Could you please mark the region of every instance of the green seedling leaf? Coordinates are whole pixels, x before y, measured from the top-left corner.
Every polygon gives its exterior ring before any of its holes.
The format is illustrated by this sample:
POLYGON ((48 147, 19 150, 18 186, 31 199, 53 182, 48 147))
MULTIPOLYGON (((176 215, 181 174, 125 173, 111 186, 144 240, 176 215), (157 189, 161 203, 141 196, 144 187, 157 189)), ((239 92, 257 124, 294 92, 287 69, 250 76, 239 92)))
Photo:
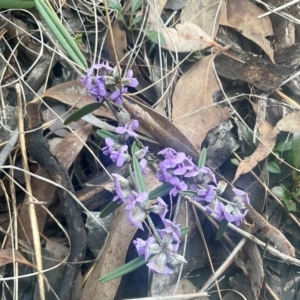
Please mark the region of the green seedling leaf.
POLYGON ((140 256, 136 258, 120 267, 109 273, 103 276, 99 281, 101 282, 105 282, 110 281, 114 279, 127 274, 133 271, 146 263, 144 256, 140 256))
POLYGON ((230 160, 230 161, 233 165, 238 166, 239 166, 240 163, 238 159, 234 158, 233 158, 231 159, 230 160))
POLYGON ((299 169, 300 167, 300 157, 299 153, 300 145, 300 132, 295 132, 293 135, 292 141, 292 145, 290 155, 291 159, 291 163, 295 168, 299 169))
POLYGON ((76 34, 75 39, 74 40, 77 45, 82 44, 82 40, 83 34, 79 33, 81 34, 76 34))
POLYGON ((119 1, 117 0, 111 0, 107 2, 108 4, 108 8, 114 10, 119 11, 117 12, 122 12, 122 7, 119 1))
POLYGON ((207 148, 204 147, 201 151, 198 161, 198 168, 200 168, 204 166, 205 166, 205 165, 207 158, 207 148))
POLYGON ((136 156, 133 156, 133 166, 135 174, 136 182, 140 193, 141 192, 146 192, 147 190, 146 186, 140 165, 136 156))
POLYGON ((66 125, 70 123, 78 120, 84 116, 90 113, 99 108, 103 105, 103 103, 95 102, 90 104, 89 104, 83 107, 75 112, 67 118, 64 122, 65 126, 66 125))
POLYGON ((131 25, 135 25, 139 23, 143 20, 144 16, 142 15, 138 15, 140 16, 136 16, 133 20, 131 25))
POLYGON ((12 0, 14 1, 8 0, 0 0, 0 8, 7 9, 28 9, 33 8, 35 7, 35 3, 34 0, 30 1, 26 0, 12 0))
POLYGON ((152 191, 149 194, 149 200, 152 200, 157 198, 158 197, 162 197, 169 194, 170 190, 174 187, 172 185, 168 183, 165 183, 156 188, 152 191))
POLYGON ((134 15, 139 8, 140 8, 142 4, 142 0, 132 0, 131 3, 131 14, 134 15))
POLYGON ((283 152, 291 149, 292 145, 292 140, 287 140, 289 141, 281 141, 276 144, 274 149, 272 150, 275 152, 283 152))
POLYGON ((197 195, 197 192, 192 190, 188 190, 184 191, 180 191, 180 194, 186 196, 193 197, 197 195))
POLYGON ((220 240, 224 234, 226 230, 228 225, 228 221, 225 219, 223 219, 220 223, 219 228, 216 235, 216 240, 220 240))
POLYGON ((100 214, 100 218, 103 218, 109 215, 115 211, 116 209, 122 205, 122 201, 121 203, 117 201, 111 201, 102 211, 100 214))
POLYGON ((116 134, 115 136, 115 134, 104 129, 100 129, 102 130, 97 130, 96 133, 98 136, 104 139, 108 137, 112 139, 116 142, 118 141, 118 138, 116 134))
POLYGON ((299 197, 300 195, 300 188, 299 189, 298 188, 294 194, 294 197, 299 197))
POLYGON ((246 126, 241 122, 237 122, 238 127, 240 131, 241 132, 244 139, 248 145, 253 146, 254 146, 253 139, 253 133, 249 130, 247 126, 246 126))
POLYGON ((285 188, 281 186, 276 186, 271 189, 271 190, 279 199, 283 201, 289 211, 296 211, 296 204, 291 200, 293 196, 293 194, 291 193, 285 188))
POLYGON ((269 161, 267 164, 267 170, 271 173, 277 174, 282 172, 281 171, 281 170, 279 166, 276 162, 272 161, 269 161))
POLYGON ((147 30, 149 31, 145 31, 145 34, 148 39, 153 42, 157 44, 164 43, 165 43, 165 41, 164 36, 160 33, 156 31, 152 30, 147 30))

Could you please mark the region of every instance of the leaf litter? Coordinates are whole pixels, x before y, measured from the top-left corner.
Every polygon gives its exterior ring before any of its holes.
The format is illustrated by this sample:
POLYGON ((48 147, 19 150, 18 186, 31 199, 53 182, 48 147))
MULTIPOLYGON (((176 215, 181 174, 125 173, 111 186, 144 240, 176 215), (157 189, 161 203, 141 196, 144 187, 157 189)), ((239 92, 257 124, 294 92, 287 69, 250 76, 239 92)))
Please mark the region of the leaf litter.
MULTIPOLYGON (((248 0, 206 1, 136 1, 136 10, 132 10, 133 1, 108 1, 111 28, 103 5, 86 7, 78 2, 75 7, 54 7, 54 11, 60 12, 68 30, 76 37, 79 47, 89 63, 107 61, 112 65, 117 64, 126 72, 131 68, 142 85, 136 89, 129 87, 129 95, 124 96, 124 107, 129 115, 140 122, 139 135, 149 146, 152 161, 151 168, 155 169, 160 157, 154 155, 164 147, 171 147, 192 157, 195 163, 204 146, 208 148, 208 161, 217 177, 238 188, 249 185, 249 173, 261 176, 267 159, 273 166, 268 173, 270 183, 263 187, 267 194, 259 212, 254 211, 258 200, 250 195, 250 210, 242 228, 246 234, 252 234, 276 247, 281 253, 277 258, 287 262, 300 249, 299 238, 287 234, 297 226, 294 221, 299 215, 299 168, 294 149, 290 156, 288 148, 278 153, 278 143, 295 140, 300 130, 300 117, 298 107, 284 103, 286 98, 298 102, 298 77, 286 84, 287 80, 295 73, 296 57, 292 62, 282 53, 292 53, 299 42, 293 22, 286 28, 279 27, 285 22, 275 23, 273 17, 256 18, 266 11, 255 2, 248 0), (283 201, 284 209, 280 208, 281 218, 276 225, 270 223, 270 210, 265 208, 274 204, 271 188, 288 190, 290 207, 283 201), (172 82, 152 87, 163 73, 152 74, 154 68, 167 68, 172 82), (235 125, 227 126, 232 118, 237 118, 249 128, 250 139, 246 139, 235 125), (266 92, 264 114, 259 114, 250 103, 258 103, 262 92, 266 92), (232 162, 234 153, 243 158, 236 167, 232 162), (156 105, 160 97, 164 97, 162 105, 156 105), (255 231, 249 223, 254 223, 259 230, 255 231), (277 39, 275 51, 271 39, 277 39), (289 36, 279 34, 289 29, 289 36), (290 48, 279 48, 287 44, 290 48), (166 85, 170 90, 165 93, 166 85), (95 25, 95 14, 98 18, 95 25)), ((35 36, 30 36, 30 30, 36 30, 36 19, 25 12, 13 13, 23 32, 18 31, 5 11, 1 11, 1 22, 5 20, 8 32, 0 37, 2 41, 13 43, 18 49, 13 59, 9 58, 1 80, 3 98, 1 102, 1 144, 6 144, 16 123, 16 117, 6 113, 10 109, 16 107, 15 82, 20 81, 25 89, 26 101, 42 101, 45 119, 44 136, 50 141, 60 135, 62 139, 52 152, 68 171, 79 200, 95 211, 100 211, 113 199, 113 187, 110 177, 112 172, 127 176, 123 169, 114 168, 100 150, 106 145, 96 132, 99 127, 115 133, 119 116, 112 114, 108 106, 104 105, 70 127, 62 125, 64 114, 94 102, 78 79, 81 71, 61 54, 56 54, 52 35, 41 31, 35 36), (42 50, 46 56, 54 55, 53 66, 41 60, 42 50), (43 43, 40 37, 44 34, 52 46, 43 43), (46 76, 45 67, 50 75, 46 76)), ((143 268, 113 281, 100 283, 99 278, 123 264, 131 254, 134 259, 138 255, 131 246, 132 239, 143 235, 128 223, 124 209, 120 208, 115 212, 109 230, 109 237, 100 252, 100 258, 93 264, 86 264, 81 269, 85 279, 78 275, 80 289, 75 292, 78 299, 105 299, 147 297, 149 285, 153 298, 158 297, 162 286, 166 296, 176 293, 192 294, 194 286, 199 291, 210 278, 212 270, 225 273, 222 283, 225 287, 239 290, 240 283, 234 282, 224 271, 217 270, 237 244, 239 239, 228 229, 219 243, 215 239, 218 225, 198 210, 193 218, 190 207, 186 211, 183 199, 179 210, 188 215, 187 222, 192 229, 192 235, 188 236, 183 252, 187 261, 194 261, 194 267, 188 262, 181 274, 180 265, 176 275, 156 275, 152 278, 143 268), (202 259, 193 255, 194 249, 203 249, 206 242, 208 251, 202 259), (204 241, 200 241, 199 228, 194 223, 201 224, 204 231, 204 241)), ((63 214, 58 205, 55 185, 32 176, 31 181, 33 196, 39 201, 35 206, 37 217, 36 228, 31 228, 24 188, 16 179, 10 185, 8 176, 2 173, 1 193, 2 203, 11 198, 14 202, 14 215, 18 214, 19 221, 10 227, 9 205, 1 210, 1 225, 7 234, 18 238, 19 245, 9 239, 4 239, 1 260, 3 279, 16 275, 14 267, 18 264, 30 267, 33 271, 27 271, 28 276, 36 269, 30 250, 33 230, 40 232, 43 240, 43 265, 47 266, 47 257, 55 258, 56 253, 48 253, 50 246, 64 245, 65 254, 73 247, 62 233, 68 232, 63 214)), ((262 299, 263 289, 276 291, 278 298, 294 299, 292 292, 287 297, 285 284, 280 285, 269 278, 285 279, 282 274, 288 273, 298 280, 299 273, 284 263, 284 272, 275 273, 275 267, 264 269, 261 264, 270 265, 269 256, 253 241, 248 240, 236 259, 226 267, 237 278, 245 276, 241 293, 256 299, 262 299)), ((58 293, 61 287, 50 278, 57 271, 53 270, 46 276, 53 290, 45 292, 46 299, 55 299, 53 291, 58 293)), ((47 172, 31 160, 29 168, 33 175, 48 179, 47 172)), ((7 165, 15 163, 18 152, 11 146, 11 158, 7 165)), ((153 173, 146 179, 149 190, 155 188, 153 173)), ((171 215, 175 214, 177 198, 168 199, 172 208, 171 215)), ((95 254, 87 253, 84 261, 96 259, 95 254)), ((219 299, 216 293, 211 293, 209 299, 219 299)), ((295 8, 291 6, 289 13, 296 15, 295 8)), ((7 46, 4 58, 12 51, 7 46)), ((254 179, 254 184, 260 186, 262 182, 254 179)))

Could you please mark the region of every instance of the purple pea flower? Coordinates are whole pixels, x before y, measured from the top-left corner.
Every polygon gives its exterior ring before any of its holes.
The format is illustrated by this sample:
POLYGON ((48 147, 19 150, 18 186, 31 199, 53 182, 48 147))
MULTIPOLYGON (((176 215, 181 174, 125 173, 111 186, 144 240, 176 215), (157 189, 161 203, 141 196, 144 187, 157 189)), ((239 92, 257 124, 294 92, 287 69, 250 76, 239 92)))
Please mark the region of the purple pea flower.
POLYGON ((172 186, 173 184, 173 188, 170 190, 170 194, 174 196, 174 197, 177 196, 178 193, 183 190, 187 190, 187 185, 184 181, 180 181, 177 177, 171 177, 170 180, 166 181, 169 182, 172 186))
POLYGON ((129 78, 129 84, 128 84, 125 86, 135 87, 139 84, 137 80, 137 79, 132 77, 133 75, 133 71, 131 70, 130 69, 127 73, 126 77, 127 77, 128 80, 129 78))
POLYGON ((115 91, 110 95, 110 99, 116 103, 117 105, 121 105, 123 103, 122 94, 125 94, 127 92, 127 88, 123 87, 120 89, 122 90, 118 89, 115 91))
POLYGON ((150 237, 145 241, 138 239, 133 242, 137 250, 139 255, 145 255, 145 261, 149 261, 148 262, 147 266, 153 271, 157 273, 166 274, 172 274, 174 271, 165 265, 168 263, 170 263, 174 265, 179 263, 186 262, 186 261, 181 255, 177 254, 178 248, 178 244, 173 244, 172 234, 165 234, 162 238, 161 242, 159 244, 154 237, 150 237))
POLYGON ((141 168, 142 173, 145 177, 147 175, 147 171, 150 170, 147 166, 147 164, 148 164, 146 159, 142 158, 139 163, 141 168))
POLYGON ((112 139, 108 137, 109 138, 105 138, 105 140, 106 146, 102 148, 102 151, 104 155, 108 155, 112 154, 112 153, 114 150, 113 146, 114 144, 114 140, 112 140, 112 139))
POLYGON ((127 147, 129 146, 125 145, 116 150, 113 150, 110 156, 111 160, 116 163, 116 166, 121 167, 122 167, 126 159, 126 154, 124 152, 129 148, 127 147))
POLYGON ((201 188, 196 190, 197 192, 197 196, 193 197, 192 200, 199 202, 203 202, 205 201, 211 203, 216 197, 217 196, 216 187, 212 185, 208 185, 207 188, 201 188))
POLYGON ((199 170, 200 174, 198 176, 199 181, 200 181, 202 186, 206 186, 210 183, 212 182, 216 184, 217 184, 216 178, 215 175, 210 168, 206 167, 201 167, 199 170))
POLYGON ((177 241, 175 242, 180 242, 180 234, 181 236, 180 229, 180 224, 175 223, 170 220, 162 218, 162 221, 165 227, 164 229, 158 229, 158 231, 161 235, 162 236, 166 235, 164 234, 172 235, 173 240, 177 241))
POLYGON ((198 167, 192 162, 192 158, 190 157, 185 157, 185 159, 180 163, 179 163, 177 167, 173 172, 174 175, 184 175, 184 177, 193 177, 199 174, 200 171, 198 167))
POLYGON ((138 128, 139 124, 138 120, 130 120, 128 123, 123 126, 120 126, 116 128, 116 132, 120 134, 128 134, 126 135, 131 136, 136 137, 137 135, 138 134, 133 131, 136 130, 138 128))
POLYGON ((132 186, 130 182, 126 179, 118 174, 112 174, 112 175, 114 182, 116 195, 113 199, 113 201, 120 201, 124 203, 128 204, 129 201, 127 199, 128 195, 132 192, 132 186))
MULTIPOLYGON (((185 160, 186 156, 183 152, 178 152, 180 153, 177 153, 172 157, 167 158, 163 161, 160 164, 160 168, 163 169, 174 168, 179 164, 183 162, 185 160)), ((161 151, 157 153, 159 154, 163 151, 161 151)))
POLYGON ((168 210, 167 207, 168 207, 166 203, 164 202, 162 198, 158 197, 157 198, 158 203, 152 206, 151 211, 152 212, 157 214, 162 218, 160 219, 164 219, 166 214, 167 214, 168 210))

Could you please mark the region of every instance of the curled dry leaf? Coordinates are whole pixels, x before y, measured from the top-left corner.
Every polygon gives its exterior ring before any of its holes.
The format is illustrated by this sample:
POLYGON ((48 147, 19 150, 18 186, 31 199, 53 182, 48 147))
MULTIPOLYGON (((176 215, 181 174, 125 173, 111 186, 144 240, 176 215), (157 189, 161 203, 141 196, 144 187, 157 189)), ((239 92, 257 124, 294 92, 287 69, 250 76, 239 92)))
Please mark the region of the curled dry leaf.
POLYGON ((243 174, 247 173, 253 169, 258 163, 269 155, 275 145, 277 136, 281 131, 293 133, 300 131, 300 111, 297 111, 287 115, 282 119, 278 122, 274 128, 266 121, 262 122, 259 126, 260 137, 260 141, 261 141, 259 145, 252 155, 243 160, 239 165, 233 182, 234 182, 243 174))
POLYGON ((201 59, 192 66, 178 81, 172 98, 173 106, 172 118, 173 122, 189 140, 196 149, 200 149, 201 144, 205 137, 208 131, 219 125, 222 122, 228 119, 230 115, 228 108, 218 108, 214 106, 212 95, 214 91, 220 90, 213 68, 213 61, 216 55, 212 55, 201 59))
POLYGON ((220 21, 220 25, 231 27, 241 33, 242 35, 251 40, 262 48, 269 57, 273 63, 274 61, 274 52, 270 45, 270 42, 265 38, 273 34, 273 30, 271 22, 269 16, 261 19, 256 18, 260 15, 264 13, 264 11, 251 2, 247 0, 227 0, 227 6, 224 1, 222 7, 220 21))
POLYGON ((180 18, 182 22, 191 22, 199 27, 206 33, 210 36, 215 36, 218 30, 220 13, 219 12, 220 0, 213 1, 209 0, 187 0, 185 5, 182 10, 180 18))

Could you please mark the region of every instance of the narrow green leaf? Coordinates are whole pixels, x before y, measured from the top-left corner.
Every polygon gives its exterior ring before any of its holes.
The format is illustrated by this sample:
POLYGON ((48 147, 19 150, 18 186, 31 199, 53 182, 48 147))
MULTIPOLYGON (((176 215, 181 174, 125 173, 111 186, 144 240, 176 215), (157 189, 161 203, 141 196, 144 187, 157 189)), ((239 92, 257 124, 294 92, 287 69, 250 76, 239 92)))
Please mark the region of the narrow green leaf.
POLYGON ((161 43, 165 43, 165 41, 164 36, 160 33, 156 31, 152 30, 147 30, 149 31, 145 31, 145 34, 148 39, 153 42, 157 44, 161 43))
POLYGON ((118 136, 113 133, 108 131, 104 129, 99 129, 101 130, 97 130, 96 133, 98 136, 104 139, 108 137, 114 140, 115 142, 118 141, 118 136))
POLYGON ((140 256, 136 258, 120 267, 105 275, 98 281, 102 282, 106 282, 114 279, 127 274, 133 271, 143 265, 146 264, 144 256, 140 256))
POLYGON ((299 153, 300 145, 300 132, 295 132, 293 135, 292 142, 291 153, 290 151, 291 158, 291 162, 294 167, 298 169, 300 168, 300 157, 299 153))
POLYGON ((121 203, 117 201, 112 201, 101 211, 100 216, 100 218, 103 218, 109 215, 113 212, 119 207, 122 205, 122 201, 121 203))
POLYGON ((86 60, 84 56, 78 47, 78 46, 67 30, 65 28, 57 16, 50 8, 45 2, 44 0, 34 0, 36 8, 42 16, 48 26, 56 38, 72 60, 80 66, 85 69, 87 69, 87 64, 86 60))
POLYGON ((276 162, 272 161, 269 161, 267 164, 267 168, 270 173, 272 173, 276 174, 281 173, 281 170, 279 166, 276 162))
POLYGON ((133 166, 135 174, 136 180, 138 186, 139 192, 146 192, 147 190, 146 186, 142 172, 140 165, 136 156, 134 156, 132 157, 133 161, 133 166))
POLYGON ((228 224, 228 221, 225 219, 223 219, 220 223, 219 228, 216 235, 216 240, 220 240, 225 232, 227 228, 228 224))
POLYGON ((131 148, 131 151, 133 155, 140 150, 139 146, 137 145, 136 141, 134 141, 131 148))
POLYGON ((183 236, 189 233, 190 231, 190 227, 188 226, 183 226, 181 227, 180 228, 180 232, 181 236, 183 236))
POLYGON ((156 188, 152 191, 149 194, 149 200, 152 200, 157 198, 158 197, 162 197, 169 194, 170 190, 174 187, 171 184, 167 183, 163 183, 163 184, 156 188))
POLYGON ((238 166, 240 163, 238 159, 234 158, 230 159, 230 161, 233 165, 238 166))
POLYGON ((291 149, 292 145, 292 140, 287 140, 289 141, 281 141, 276 144, 274 149, 272 150, 275 152, 283 152, 291 149))
POLYGON ((103 103, 95 102, 87 105, 78 110, 68 117, 64 122, 66 125, 70 123, 78 120, 84 116, 92 112, 102 106, 103 103))
POLYGON ((132 0, 131 3, 131 14, 134 15, 139 8, 140 8, 142 4, 142 0, 132 0))
POLYGON ((28 9, 33 8, 35 7, 35 3, 34 0, 30 1, 24 0, 0 0, 0 8, 7 9, 28 9))
POLYGON ((117 0, 110 0, 106 3, 108 3, 108 8, 114 10, 119 11, 117 12, 122 12, 122 7, 119 1, 117 0))
POLYGON ((204 147, 201 151, 198 161, 198 168, 200 168, 204 166, 205 166, 205 165, 207 158, 207 148, 204 147))

